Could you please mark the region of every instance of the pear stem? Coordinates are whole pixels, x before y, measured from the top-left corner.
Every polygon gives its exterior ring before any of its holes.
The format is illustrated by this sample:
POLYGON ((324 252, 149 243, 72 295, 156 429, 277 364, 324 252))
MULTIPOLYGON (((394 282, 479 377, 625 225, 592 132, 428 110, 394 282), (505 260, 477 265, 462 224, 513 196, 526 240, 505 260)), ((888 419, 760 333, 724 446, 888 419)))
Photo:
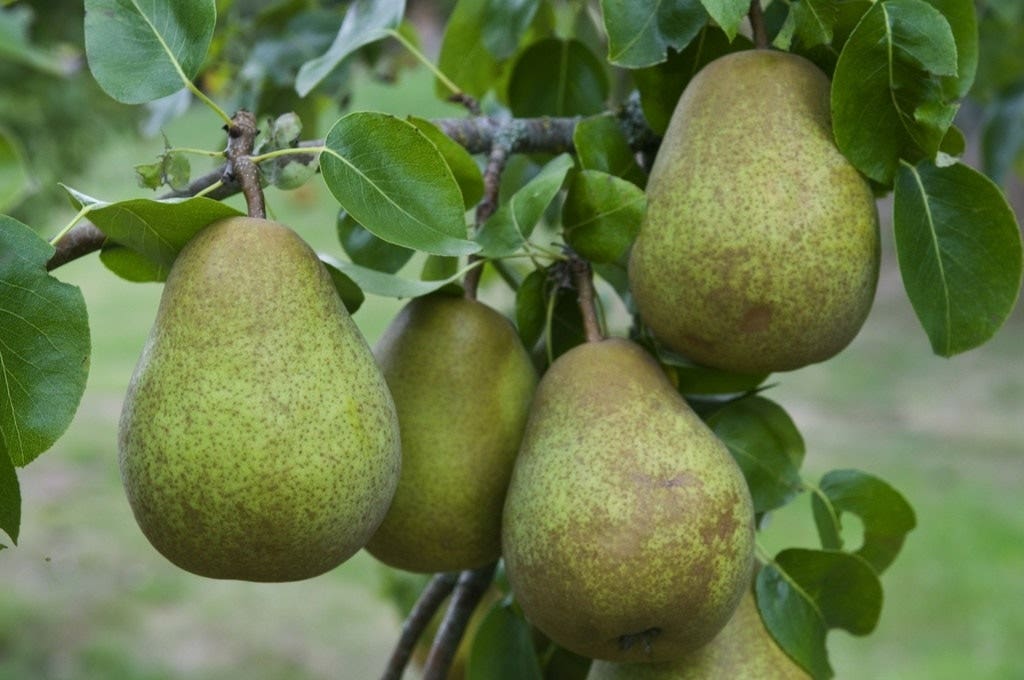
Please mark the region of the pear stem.
POLYGON ((758 49, 768 49, 770 45, 767 32, 763 11, 761 4, 761 0, 751 0, 749 15, 749 19, 751 26, 754 43, 758 49))
POLYGON ((587 342, 598 342, 605 339, 599 322, 596 309, 596 296, 590 264, 584 259, 572 252, 569 262, 574 284, 578 295, 578 303, 582 317, 585 337, 587 342))
POLYGON ((266 219, 265 201, 260 181, 258 166, 252 160, 255 139, 259 132, 254 115, 248 111, 240 110, 232 117, 230 125, 226 126, 229 138, 226 153, 228 161, 224 167, 223 176, 225 180, 233 179, 237 181, 245 197, 249 217, 266 219))
POLYGON ((383 674, 380 680, 400 680, 418 641, 445 599, 452 591, 456 584, 458 572, 436 574, 424 588, 412 610, 403 624, 401 635, 383 674))
MULTIPOLYGON (((475 226, 477 231, 497 209, 499 202, 500 179, 518 134, 515 126, 509 125, 496 135, 489 151, 487 164, 483 177, 484 193, 475 210, 475 226)), ((463 281, 466 299, 476 300, 479 284, 483 269, 483 264, 468 271, 463 281)), ((482 258, 476 255, 469 255, 468 263, 479 262, 482 258)))
POLYGON ((449 606, 430 651, 425 665, 422 680, 445 680, 470 617, 492 581, 497 563, 492 563, 482 568, 462 572, 456 586, 449 606))

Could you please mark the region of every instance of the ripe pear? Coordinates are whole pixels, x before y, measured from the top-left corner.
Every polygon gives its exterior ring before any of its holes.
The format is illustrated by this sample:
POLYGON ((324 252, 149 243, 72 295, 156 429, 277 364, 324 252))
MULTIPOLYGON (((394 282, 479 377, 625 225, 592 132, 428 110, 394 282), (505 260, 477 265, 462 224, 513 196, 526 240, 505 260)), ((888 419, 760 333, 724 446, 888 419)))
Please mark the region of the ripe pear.
POLYGON ((780 648, 765 627, 758 611, 752 588, 745 593, 735 613, 720 633, 708 644, 674 661, 651 664, 629 664, 600 661, 594 663, 586 680, 735 680, 739 679, 764 680, 810 680, 810 676, 780 648))
POLYGON ((312 577, 333 568, 363 547, 382 519, 396 488, 400 467, 399 429, 393 402, 368 345, 349 316, 315 253, 291 229, 270 221, 240 217, 213 222, 190 241, 175 260, 164 289, 157 316, 125 397, 119 431, 120 467, 129 502, 142 531, 158 551, 179 567, 203 576, 256 581, 291 581, 312 577))
POLYGON ((869 311, 877 284, 880 252, 877 211, 870 186, 835 146, 831 127, 828 77, 807 59, 784 52, 753 50, 726 55, 705 66, 689 83, 675 109, 647 183, 648 209, 629 261, 630 286, 641 317, 661 343, 700 363, 740 373, 785 371, 830 358, 844 348, 859 331, 869 311))
POLYGON ((729 620, 749 580, 753 563, 754 515, 748 487, 730 453, 673 388, 658 364, 639 346, 626 340, 612 339, 580 345, 558 358, 540 381, 505 504, 503 544, 506 569, 513 592, 527 619, 555 642, 580 655, 608 660, 654 662, 675 658, 707 643, 729 620))
POLYGON ((370 553, 388 565, 416 572, 454 571, 480 567, 498 559, 501 546, 501 512, 537 379, 535 370, 512 325, 504 316, 479 301, 436 294, 412 300, 398 315, 375 346, 375 354, 393 396, 400 423, 404 463, 395 497, 385 519, 367 546, 370 553))

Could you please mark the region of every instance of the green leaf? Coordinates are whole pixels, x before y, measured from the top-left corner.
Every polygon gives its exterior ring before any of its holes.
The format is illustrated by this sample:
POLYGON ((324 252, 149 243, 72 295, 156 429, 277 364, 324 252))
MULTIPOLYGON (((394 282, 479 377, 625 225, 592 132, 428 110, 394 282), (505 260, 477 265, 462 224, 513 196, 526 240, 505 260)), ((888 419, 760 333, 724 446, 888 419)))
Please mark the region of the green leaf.
POLYGON ((482 174, 479 167, 465 148, 443 133, 438 127, 428 120, 410 115, 407 119, 420 130, 439 150, 450 168, 462 192, 464 206, 468 209, 479 202, 484 191, 482 174))
POLYGON ((604 110, 608 90, 608 83, 603 64, 581 41, 547 38, 534 43, 521 53, 514 65, 508 87, 508 101, 513 114, 520 117, 590 115, 604 110))
POLYGON ((750 2, 746 0, 700 0, 711 17, 721 28, 731 40, 736 36, 740 26, 750 9, 750 2))
POLYGON ((889 0, 877 4, 865 14, 844 47, 836 66, 831 92, 831 105, 836 142, 843 154, 865 175, 887 186, 892 184, 900 159, 915 161, 925 158, 934 158, 957 110, 957 105, 945 92, 943 78, 957 77, 957 51, 950 25, 940 12, 923 0, 889 0))
POLYGON ((833 31, 838 17, 839 7, 831 0, 795 0, 790 5, 783 29, 772 43, 781 49, 790 49, 790 39, 795 37, 803 47, 808 48, 831 43, 833 39, 833 31))
MULTIPOLYGON (((7 533, 13 543, 17 543, 19 533, 21 514, 21 500, 20 489, 14 465, 8 453, 0 448, 0 531, 7 533)), ((0 543, 0 549, 7 547, 0 543)))
POLYGON ((621 177, 643 188, 646 182, 646 175, 636 162, 634 154, 616 118, 611 115, 603 114, 580 120, 573 131, 573 142, 581 168, 585 170, 597 170, 621 177))
POLYGON ((432 280, 409 279, 393 274, 367 268, 353 263, 340 260, 321 254, 320 259, 349 277, 364 293, 397 298, 415 298, 439 290, 461 278, 472 267, 467 266, 448 278, 432 280))
POLYGON ((665 61, 668 48, 680 50, 687 46, 707 23, 708 14, 700 0, 601 0, 601 5, 605 29, 608 36, 608 61, 618 66, 633 69, 649 66, 665 61))
POLYGON ((430 255, 425 260, 421 271, 420 278, 427 281, 430 281, 442 279, 448 281, 457 276, 459 269, 459 258, 454 257, 430 255))
POLYGON ((85 46, 90 69, 102 89, 115 100, 129 104, 145 103, 175 93, 196 76, 209 48, 217 18, 215 0, 177 0, 173 1, 137 0, 85 0, 85 46))
POLYGON ((364 46, 386 37, 388 29, 396 29, 401 22, 405 9, 405 0, 354 0, 348 7, 344 19, 334 40, 325 54, 303 63, 295 79, 295 90, 303 98, 332 73, 347 56, 364 46))
POLYGON ((90 353, 90 339, 86 306, 80 288, 62 282, 48 274, 45 267, 55 249, 25 225, 11 217, 0 215, 0 447, 15 465, 25 465, 49 448, 66 430, 76 411, 86 384, 90 353))
POLYGON ((987 108, 982 138, 983 166, 985 173, 998 183, 1003 183, 1013 168, 1015 161, 1024 149, 1024 80, 1020 85, 993 101, 987 108))
POLYGON ((784 506, 803 489, 799 471, 805 452, 803 439, 791 418, 781 406, 761 396, 750 396, 730 402, 707 419, 709 426, 727 446, 743 472, 751 492, 756 513, 762 513, 784 506))
MULTIPOLYGON (((495 85, 501 72, 501 61, 494 57, 485 46, 483 40, 483 28, 486 23, 486 9, 488 0, 458 0, 446 26, 438 59, 438 68, 464 92, 479 98, 495 85)), ((449 97, 452 93, 438 80, 434 88, 440 97, 449 97)))
POLYGON ((372 112, 355 112, 342 117, 328 132, 320 162, 324 181, 341 206, 367 229, 385 241, 434 254, 459 255, 474 252, 480 248, 467 240, 462 192, 441 152, 417 127, 393 116, 372 112))
POLYGON ((948 97, 958 99, 966 96, 974 81, 978 65, 978 28, 974 0, 928 0, 928 2, 939 10, 948 21, 956 44, 957 56, 957 74, 944 80, 948 97))
POLYGON ((882 589, 878 577, 867 562, 857 556, 842 552, 789 549, 778 554, 773 562, 760 569, 756 581, 756 592, 758 607, 766 627, 784 651, 817 679, 833 677, 825 644, 828 629, 841 628, 857 635, 866 635, 874 629, 881 611, 882 589))
POLYGON ((936 353, 947 357, 977 347, 991 338, 1012 311, 1020 290, 1022 270, 1021 236, 1013 212, 996 184, 970 167, 959 163, 941 168, 924 161, 916 167, 903 163, 896 181, 894 201, 894 227, 897 255, 905 289, 936 353))
POLYGON ((8 7, 0 11, 0 61, 7 61, 21 64, 48 75, 59 76, 66 76, 78 69, 74 64, 76 58, 62 59, 59 54, 32 45, 30 41, 30 26, 34 18, 34 11, 29 6, 8 7))
POLYGON ((343 210, 340 210, 337 219, 337 233, 342 246, 352 262, 361 266, 388 273, 394 273, 401 269, 411 258, 416 251, 404 247, 395 245, 379 238, 367 230, 343 210))
POLYGON ((525 244, 536 225, 561 188, 567 173, 575 165, 572 156, 563 153, 551 161, 532 179, 521 188, 482 225, 475 238, 482 247, 481 254, 485 257, 503 257, 514 253, 525 244))
POLYGON ((482 28, 482 41, 488 51, 498 59, 509 58, 516 50, 520 40, 531 24, 540 4, 540 0, 484 0, 484 20, 482 28))
POLYGON ((863 545, 855 552, 872 566, 876 573, 881 574, 894 560, 903 545, 906 535, 917 525, 913 509, 903 496, 884 480, 856 470, 836 470, 825 474, 819 485, 820 495, 812 496, 813 513, 825 548, 842 548, 842 541, 838 531, 842 512, 849 512, 861 518, 864 528, 863 545))
POLYGON ((579 254, 592 262, 615 262, 623 258, 636 237, 647 206, 645 191, 628 181, 597 170, 585 170, 573 174, 568 186, 568 191, 562 213, 563 233, 567 243, 579 254))
POLYGON ((161 282, 166 279, 168 271, 166 266, 158 264, 141 253, 109 240, 104 243, 99 256, 102 263, 114 274, 128 281, 137 283, 154 282, 161 282))
POLYGON ((4 129, 0 127, 0 212, 18 204, 30 186, 30 180, 23 156, 14 138, 7 133, 4 129))
POLYGON ((697 364, 660 346, 655 349, 661 364, 675 368, 678 391, 684 395, 738 394, 754 390, 763 383, 769 374, 742 374, 697 364))
POLYGON ((485 616, 474 637, 467 664, 466 680, 542 680, 542 673, 534 648, 530 626, 523 618, 515 613, 507 600, 496 603, 485 616))
POLYGON ((331 278, 333 284, 347 310, 350 314, 354 314, 361 306, 365 299, 364 293, 359 287, 350 277, 335 266, 334 261, 330 260, 325 256, 320 256, 321 261, 331 278))
POLYGON ((530 349, 534 346, 543 332, 546 319, 546 299, 547 271, 543 269, 535 269, 529 273, 520 285, 516 292, 515 309, 517 330, 524 346, 530 349))

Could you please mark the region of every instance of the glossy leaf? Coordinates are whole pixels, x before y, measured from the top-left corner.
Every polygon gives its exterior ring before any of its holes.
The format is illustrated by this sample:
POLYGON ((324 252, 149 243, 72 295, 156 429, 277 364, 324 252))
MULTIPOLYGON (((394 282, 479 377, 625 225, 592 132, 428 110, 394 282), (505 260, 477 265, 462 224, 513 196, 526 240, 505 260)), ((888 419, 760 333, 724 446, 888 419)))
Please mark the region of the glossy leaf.
POLYGON ((959 163, 941 168, 925 162, 915 166, 903 163, 896 181, 894 201, 894 228, 897 254, 904 286, 936 354, 947 357, 977 347, 995 334, 1014 307, 1021 285, 1022 259, 1020 231, 1012 211, 998 187, 989 179, 967 166, 959 163))
POLYGON ((434 254, 457 255, 475 252, 479 247, 467 240, 462 193, 442 154, 428 138, 412 124, 392 116, 373 112, 356 112, 344 116, 332 127, 325 140, 325 149, 321 156, 322 175, 330 191, 345 210, 369 231, 388 242, 434 254))
POLYGON ((862 19, 845 45, 836 66, 831 92, 831 101, 835 138, 840 150, 865 175, 885 185, 891 185, 901 158, 914 161, 924 158, 934 158, 957 110, 957 105, 944 89, 944 78, 957 77, 957 50, 950 25, 940 12, 923 0, 889 0, 876 4, 862 19))
POLYGON ((601 0, 601 5, 605 29, 608 36, 608 61, 613 64, 632 69, 646 67, 665 61, 669 47, 678 51, 687 46, 707 23, 708 14, 700 0, 601 0))
POLYGON ((750 3, 746 0, 700 0, 711 17, 721 28, 731 40, 736 36, 740 26, 750 9, 750 3))
MULTIPOLYGON (((0 530, 10 536, 11 541, 16 544, 19 534, 21 514, 21 499, 19 483, 13 463, 10 457, 3 447, 4 443, 0 442, 0 530)), ((7 547, 0 543, 0 549, 7 547)))
POLYGON ((628 181, 597 170, 584 170, 573 174, 568 184, 568 191, 562 213, 563 233, 567 243, 579 254, 592 262, 615 262, 623 258, 635 239, 645 212, 647 203, 644 191, 628 181))
POLYGON ((411 279, 389 273, 367 268, 353 263, 340 260, 321 254, 320 259, 344 274, 365 293, 394 298, 414 298, 436 291, 461 278, 470 267, 465 267, 446 279, 429 280, 411 279))
POLYGON ((411 258, 416 251, 390 243, 379 238, 367 230, 342 209, 338 215, 336 224, 339 241, 352 262, 361 266, 388 273, 394 273, 401 269, 411 258))
POLYGON ((488 51, 498 59, 508 58, 516 51, 520 40, 531 24, 540 4, 540 0, 484 0, 484 20, 482 28, 482 41, 488 51))
POLYGON ((561 188, 567 173, 575 165, 572 157, 567 154, 562 154, 551 161, 532 179, 521 188, 482 225, 475 238, 482 247, 481 254, 486 257, 502 257, 514 253, 525 244, 540 219, 561 188))
POLYGON ((55 249, 25 225, 8 216, 0 215, 0 447, 15 465, 25 465, 49 448, 66 430, 76 411, 86 384, 90 353, 90 339, 86 307, 80 288, 62 282, 48 274, 45 267, 55 249))
POLYGON ((525 347, 532 348, 536 343, 543 332, 546 318, 546 301, 547 271, 543 269, 535 269, 529 273, 520 285, 516 292, 515 311, 517 331, 525 347))
POLYGON ((788 549, 778 554, 773 562, 762 567, 756 578, 756 594, 758 607, 766 627, 781 647, 816 679, 833 677, 825 644, 827 632, 834 628, 841 628, 855 635, 866 635, 876 627, 882 604, 882 588, 877 576, 869 564, 858 556, 843 552, 788 549))
POLYGON ((450 168, 462 193, 464 206, 468 209, 476 205, 480 200, 484 192, 482 172, 477 164, 465 148, 443 133, 438 127, 428 120, 410 115, 408 120, 420 130, 439 150, 450 168))
POLYGON ((550 38, 534 42, 516 60, 508 85, 508 101, 513 114, 520 117, 590 115, 603 110, 608 92, 608 84, 603 64, 581 41, 550 38))
POLYGON ((303 64, 295 78, 295 90, 301 96, 306 96, 338 67, 345 58, 362 47, 387 36, 387 29, 396 29, 401 22, 405 9, 405 0, 354 0, 349 6, 337 35, 326 53, 303 64))
POLYGON ((85 45, 90 69, 102 89, 115 100, 130 104, 146 103, 175 93, 196 76, 209 48, 217 18, 214 0, 85 0, 85 45))
POLYGON ((978 27, 974 0, 927 0, 930 4, 936 7, 948 21, 955 41, 957 53, 957 71, 955 77, 946 78, 944 82, 948 96, 952 98, 962 98, 967 94, 973 84, 978 64, 978 27))
POLYGON ((636 162, 634 154, 615 116, 605 114, 582 119, 576 126, 573 133, 573 142, 581 168, 585 170, 597 170, 623 178, 643 188, 646 182, 646 175, 636 162))
POLYGON ((0 127, 0 210, 5 210, 18 203, 30 187, 30 180, 22 154, 13 138, 4 129, 0 127))
POLYGON ((350 314, 354 314, 361 306, 365 299, 364 293, 359 287, 350 277, 335 266, 334 261, 327 259, 326 256, 320 256, 321 261, 330 276, 336 290, 346 309, 350 314))
MULTIPOLYGON (((483 42, 483 28, 486 22, 486 11, 489 0, 458 0, 446 26, 438 59, 438 68, 463 91, 476 97, 480 97, 493 87, 498 80, 502 62, 492 55, 483 42)), ((440 97, 449 97, 452 93, 437 80, 435 90, 440 97)))
POLYGON ((790 417, 781 406, 761 396, 749 396, 730 402, 707 419, 709 426, 727 446, 743 472, 751 492, 756 513, 762 513, 784 506, 803 489, 799 471, 806 451, 801 435, 790 417))
POLYGON ((856 470, 836 470, 826 474, 821 480, 818 490, 821 494, 812 496, 812 505, 816 523, 825 548, 843 548, 841 537, 837 530, 841 525, 842 512, 850 512, 862 519, 864 530, 863 544, 855 553, 864 558, 879 575, 891 564, 900 550, 908 533, 917 525, 913 509, 903 496, 884 480, 856 470))
POLYGON ((534 648, 530 626, 521 616, 517 615, 508 601, 500 601, 493 606, 482 621, 474 637, 467 664, 466 680, 542 680, 542 673, 534 648))

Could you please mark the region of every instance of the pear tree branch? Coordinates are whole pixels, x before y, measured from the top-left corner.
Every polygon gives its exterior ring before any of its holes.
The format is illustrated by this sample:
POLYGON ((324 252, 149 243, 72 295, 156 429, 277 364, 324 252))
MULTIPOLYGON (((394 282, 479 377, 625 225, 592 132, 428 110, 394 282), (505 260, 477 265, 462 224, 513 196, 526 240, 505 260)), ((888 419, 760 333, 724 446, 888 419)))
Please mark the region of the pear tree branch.
POLYGON ((490 585, 496 568, 496 562, 478 569, 465 571, 461 573, 446 614, 429 653, 424 668, 422 680, 445 680, 470 617, 490 585))
POLYGON ((458 572, 436 574, 424 588, 419 598, 403 624, 401 635, 380 680, 400 680, 418 641, 442 603, 455 587, 458 576, 458 572))
POLYGON ((246 110, 240 110, 232 117, 230 125, 226 126, 228 137, 226 155, 228 160, 224 167, 223 178, 229 178, 238 182, 245 197, 249 216, 262 219, 266 218, 265 200, 260 182, 258 166, 251 159, 255 143, 255 139, 259 132, 254 115, 246 110))

